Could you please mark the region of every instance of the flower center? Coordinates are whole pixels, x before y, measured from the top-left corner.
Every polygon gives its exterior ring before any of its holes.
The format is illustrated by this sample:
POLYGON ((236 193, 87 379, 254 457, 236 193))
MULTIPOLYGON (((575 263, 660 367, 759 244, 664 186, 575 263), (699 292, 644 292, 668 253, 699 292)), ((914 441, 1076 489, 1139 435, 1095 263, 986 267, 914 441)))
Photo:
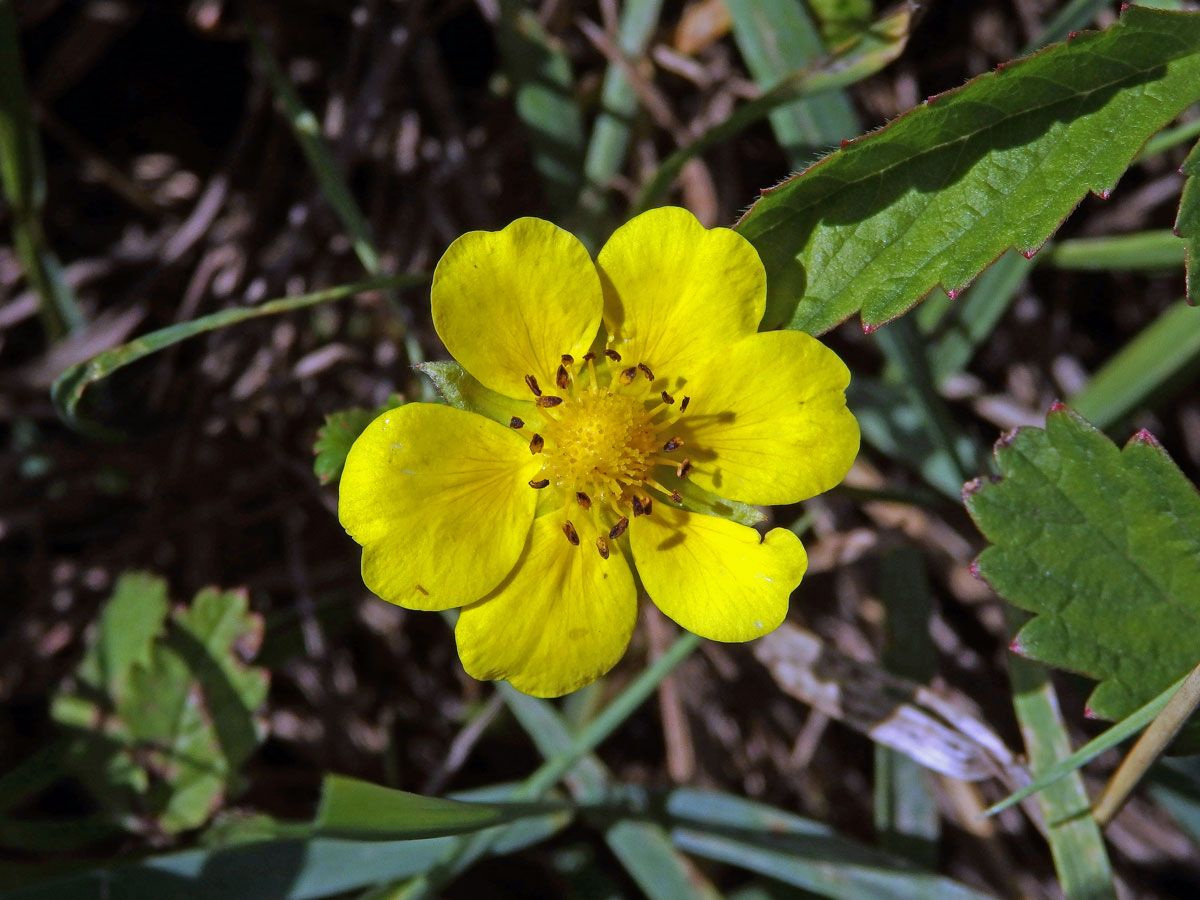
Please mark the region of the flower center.
POLYGON ((543 471, 529 485, 538 490, 552 487, 564 493, 564 533, 572 546, 581 544, 580 529, 594 534, 597 551, 607 560, 611 542, 623 536, 630 518, 653 513, 653 491, 680 505, 684 499, 677 489, 667 488, 654 478, 655 467, 667 466, 683 479, 693 468, 689 459, 671 457, 683 447, 683 440, 672 432, 691 400, 684 396, 679 403, 664 390, 656 389, 654 372, 644 363, 629 365, 616 350, 609 349, 598 359, 590 352, 579 363, 565 354, 555 376, 557 393, 544 393, 535 376, 527 374, 526 381, 544 418, 535 433, 516 417, 509 424, 530 436, 530 451, 544 457, 543 471))

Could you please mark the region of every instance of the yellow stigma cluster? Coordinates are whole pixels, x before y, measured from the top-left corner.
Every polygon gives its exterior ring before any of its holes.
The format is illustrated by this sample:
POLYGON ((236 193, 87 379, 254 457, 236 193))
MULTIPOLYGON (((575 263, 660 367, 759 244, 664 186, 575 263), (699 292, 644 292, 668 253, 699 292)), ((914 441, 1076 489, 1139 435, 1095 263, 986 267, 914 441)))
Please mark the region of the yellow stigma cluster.
MULTIPOLYGON (((579 363, 565 354, 554 378, 558 393, 544 394, 534 374, 525 378, 543 418, 534 430, 515 417, 509 425, 530 437, 530 452, 544 457, 543 471, 529 483, 533 489, 555 488, 565 493, 567 516, 578 507, 589 523, 588 532, 597 534, 596 547, 605 560, 610 555, 609 541, 622 537, 630 518, 653 513, 652 491, 679 505, 683 498, 677 490, 668 489, 652 476, 656 465, 671 468, 682 479, 691 471, 691 462, 668 457, 683 446, 681 438, 670 433, 691 399, 685 396, 678 405, 666 391, 654 391, 654 374, 646 364, 624 365, 619 353, 610 349, 598 360, 590 353, 579 363)), ((568 516, 561 525, 568 541, 577 547, 582 542, 577 528, 568 516)))
POLYGON ((553 412, 554 419, 545 423, 545 470, 554 485, 573 492, 583 491, 599 502, 619 501, 626 486, 641 486, 654 464, 652 459, 658 448, 657 430, 642 397, 616 394, 600 387, 595 393, 585 390, 568 397, 553 412))

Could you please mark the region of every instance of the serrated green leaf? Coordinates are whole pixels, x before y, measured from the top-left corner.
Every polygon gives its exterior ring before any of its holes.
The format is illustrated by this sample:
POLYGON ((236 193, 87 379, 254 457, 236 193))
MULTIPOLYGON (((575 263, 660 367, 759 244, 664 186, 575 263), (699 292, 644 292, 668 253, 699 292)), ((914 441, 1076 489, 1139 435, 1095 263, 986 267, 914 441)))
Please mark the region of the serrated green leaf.
POLYGON ((257 748, 263 732, 255 717, 267 693, 267 673, 243 662, 256 654, 262 635, 262 619, 249 613, 246 592, 201 591, 190 606, 176 609, 164 630, 167 601, 165 582, 144 573, 123 576, 101 618, 100 626, 76 674, 76 685, 57 694, 52 704, 52 716, 75 735, 63 763, 84 782, 110 817, 129 829, 175 833, 202 825, 226 795, 238 788, 237 770, 257 748))
POLYGON ((1195 303, 1200 295, 1200 178, 1195 177, 1200 175, 1200 143, 1196 143, 1180 170, 1186 177, 1174 232, 1185 241, 1186 290, 1189 300, 1195 303))
POLYGON ((318 431, 313 447, 315 456, 313 464, 314 473, 322 485, 339 479, 350 449, 356 439, 376 417, 388 408, 370 409, 355 407, 338 411, 327 415, 324 423, 318 431))
POLYGON ((1013 648, 1031 658, 1100 680, 1088 703, 1095 716, 1114 720, 1126 717, 1192 668, 1200 653, 1200 494, 1147 432, 1140 432, 1120 450, 1074 411, 1059 406, 1048 414, 1046 429, 1024 428, 997 443, 996 458, 1003 479, 993 483, 976 482, 965 489, 966 506, 991 546, 976 560, 980 574, 1008 601, 1036 615, 1016 636, 1013 648))
POLYGON ((1148 138, 1200 96, 1200 15, 1131 7, 1109 30, 1081 35, 933 99, 764 194, 740 221, 737 229, 755 245, 768 271, 769 297, 764 327, 782 324, 820 334, 860 310, 865 327, 875 327, 904 313, 937 285, 958 293, 1010 246, 1032 254, 1088 191, 1106 195, 1148 138))

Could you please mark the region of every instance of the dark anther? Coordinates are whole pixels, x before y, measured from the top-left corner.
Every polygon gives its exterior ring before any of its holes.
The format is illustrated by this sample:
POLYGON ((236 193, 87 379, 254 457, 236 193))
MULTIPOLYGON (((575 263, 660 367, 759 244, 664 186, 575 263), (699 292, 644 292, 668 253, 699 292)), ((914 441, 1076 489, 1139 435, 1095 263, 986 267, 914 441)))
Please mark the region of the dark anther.
POLYGON ((541 435, 535 433, 530 443, 529 447, 531 454, 542 453, 544 445, 544 440, 541 435))
POLYGON ((616 351, 612 349, 607 349, 604 351, 606 357, 611 360, 615 362, 620 362, 622 358, 620 354, 616 351))
POLYGON ((564 365, 560 365, 557 370, 556 375, 556 384, 561 389, 565 389, 569 386, 570 378, 566 368, 564 365))
POLYGON ((588 494, 582 491, 577 491, 575 496, 579 505, 586 510, 590 509, 592 502, 588 494))
POLYGON ((569 520, 563 523, 562 529, 568 540, 573 546, 579 546, 580 542, 580 539, 572 523, 569 520))
POLYGON ((644 514, 644 507, 641 499, 634 494, 631 501, 632 508, 635 518, 644 514))
POLYGON ((569 354, 562 354, 561 359, 562 364, 568 366, 574 364, 574 358, 569 354))
POLYGON ((677 490, 673 490, 670 495, 671 501, 677 504, 681 505, 683 502, 683 498, 681 493, 677 490))
POLYGON ((592 362, 595 358, 595 354, 589 351, 584 355, 583 360, 585 362, 592 362))
POLYGON ((563 402, 563 398, 557 396, 548 395, 544 396, 539 396, 536 401, 537 407, 546 408, 555 407, 559 405, 563 402))
POLYGON ((603 536, 597 538, 596 544, 599 554, 602 558, 608 560, 610 553, 607 541, 603 536))
POLYGON ((676 474, 678 478, 686 478, 692 469, 692 463, 690 458, 686 458, 676 467, 676 474))
POLYGON ((510 418, 509 427, 515 429, 519 429, 523 428, 525 424, 523 420, 515 416, 510 418))
POLYGON ((685 396, 682 400, 680 406, 680 413, 684 412, 687 408, 690 402, 690 396, 685 396))
POLYGON ((643 515, 650 515, 652 512, 653 504, 653 500, 651 496, 647 496, 643 503, 643 515))
POLYGON ((637 367, 630 367, 620 371, 619 380, 622 385, 628 385, 632 382, 637 373, 637 367))
POLYGON ((666 452, 672 452, 680 448, 683 444, 682 438, 678 436, 674 436, 663 445, 663 450, 666 452))
POLYGON ((662 401, 666 404, 673 404, 675 401, 673 397, 664 390, 661 394, 662 401))
POLYGON ((543 479, 539 480, 529 480, 529 486, 535 489, 542 489, 549 486, 549 479, 543 479))
POLYGON ((609 538, 615 540, 625 533, 628 526, 629 521, 627 517, 621 517, 612 527, 609 532, 609 538))
POLYGON ((652 370, 644 363, 638 363, 637 368, 649 381, 654 381, 654 376, 652 370))
POLYGON ((535 396, 540 397, 542 392, 535 376, 531 374, 527 374, 524 378, 525 382, 535 396))

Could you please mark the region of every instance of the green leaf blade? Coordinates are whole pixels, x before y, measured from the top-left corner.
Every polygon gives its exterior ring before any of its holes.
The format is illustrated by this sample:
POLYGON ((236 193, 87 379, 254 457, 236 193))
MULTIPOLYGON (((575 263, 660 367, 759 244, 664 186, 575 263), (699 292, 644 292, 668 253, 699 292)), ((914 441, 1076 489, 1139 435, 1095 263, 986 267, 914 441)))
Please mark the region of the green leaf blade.
POLYGON ((991 546, 976 560, 980 574, 1008 601, 1036 615, 1016 636, 1013 648, 1032 659, 1085 674, 1101 682, 1088 701, 1094 715, 1113 720, 1124 718, 1193 668, 1200 643, 1200 496, 1149 433, 1140 432, 1121 450, 1074 412, 1060 405, 1048 415, 1046 429, 1023 429, 998 443, 996 457, 1003 478, 998 482, 967 487, 966 506, 991 546))
POLYGON ((1080 36, 974 80, 915 109, 879 131, 854 142, 764 195, 742 218, 738 230, 756 246, 768 270, 770 289, 765 327, 780 324, 820 334, 860 310, 865 327, 873 328, 904 313, 938 285, 958 293, 1010 246, 1033 254, 1089 190, 1105 196, 1148 138, 1200 96, 1200 16, 1133 7, 1111 29, 1080 36))

